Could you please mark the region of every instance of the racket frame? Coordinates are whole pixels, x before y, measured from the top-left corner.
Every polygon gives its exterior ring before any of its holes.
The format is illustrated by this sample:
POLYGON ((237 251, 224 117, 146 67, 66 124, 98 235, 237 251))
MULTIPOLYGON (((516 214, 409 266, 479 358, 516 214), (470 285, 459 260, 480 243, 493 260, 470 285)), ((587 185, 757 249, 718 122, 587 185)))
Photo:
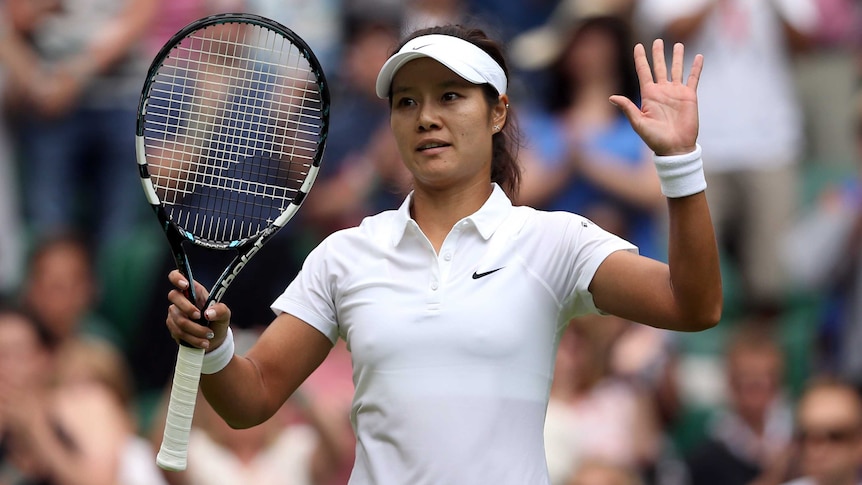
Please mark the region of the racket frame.
MULTIPOLYGON (((184 295, 197 305, 197 299, 191 267, 184 245, 188 243, 211 250, 232 250, 237 253, 215 282, 202 308, 206 308, 222 299, 227 289, 251 259, 297 212, 318 174, 328 134, 330 107, 330 95, 322 67, 308 44, 294 32, 281 24, 265 17, 243 13, 225 13, 204 17, 190 23, 171 37, 160 50, 150 65, 140 97, 136 127, 136 157, 143 190, 167 238, 176 267, 190 283, 184 295), (149 172, 146 154, 145 125, 150 90, 160 69, 174 48, 192 33, 211 26, 233 23, 242 23, 254 25, 273 31, 289 40, 308 62, 316 78, 321 107, 319 140, 305 179, 295 195, 279 216, 257 234, 227 243, 218 243, 194 236, 171 219, 155 188, 149 172)), ((205 351, 180 340, 162 444, 156 460, 159 467, 171 471, 186 470, 189 437, 205 351)), ((202 318, 198 323, 208 325, 202 318)))

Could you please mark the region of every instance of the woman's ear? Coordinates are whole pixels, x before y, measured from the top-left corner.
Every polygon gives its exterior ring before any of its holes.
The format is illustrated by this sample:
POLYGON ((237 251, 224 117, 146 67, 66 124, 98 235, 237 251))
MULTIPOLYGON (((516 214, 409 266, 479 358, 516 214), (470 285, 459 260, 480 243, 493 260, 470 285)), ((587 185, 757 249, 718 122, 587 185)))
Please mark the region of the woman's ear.
POLYGON ((499 126, 501 131, 505 125, 507 120, 509 104, 508 95, 504 94, 499 96, 497 104, 492 109, 492 121, 494 126, 499 126))

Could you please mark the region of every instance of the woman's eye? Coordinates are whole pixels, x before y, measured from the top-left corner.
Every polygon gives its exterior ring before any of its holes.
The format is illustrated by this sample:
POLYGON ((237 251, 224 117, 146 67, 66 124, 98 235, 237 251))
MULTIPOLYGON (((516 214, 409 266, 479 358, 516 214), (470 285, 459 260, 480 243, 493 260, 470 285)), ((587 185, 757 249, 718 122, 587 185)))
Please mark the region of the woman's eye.
POLYGON ((460 97, 457 93, 453 92, 448 92, 443 95, 442 99, 446 101, 449 101, 454 100, 460 97))
POLYGON ((401 98, 397 100, 397 106, 402 107, 406 107, 411 106, 415 104, 415 102, 413 99, 404 97, 406 98, 401 98))

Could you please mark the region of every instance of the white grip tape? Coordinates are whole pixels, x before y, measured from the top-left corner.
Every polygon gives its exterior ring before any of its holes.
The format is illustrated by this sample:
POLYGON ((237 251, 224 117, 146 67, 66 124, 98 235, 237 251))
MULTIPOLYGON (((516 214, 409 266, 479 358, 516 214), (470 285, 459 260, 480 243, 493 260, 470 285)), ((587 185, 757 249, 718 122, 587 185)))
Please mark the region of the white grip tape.
POLYGON ((156 461, 160 468, 171 471, 181 471, 186 469, 189 440, 205 349, 188 347, 181 345, 179 349, 172 386, 162 442, 156 461))
POLYGON ((707 186, 703 170, 702 151, 701 147, 698 143, 695 150, 687 154, 667 156, 654 155, 654 161, 660 181, 662 193, 669 198, 677 198, 684 197, 704 191, 707 186))
POLYGON ((203 374, 213 374, 218 372, 225 368, 230 363, 235 351, 235 345, 232 330, 228 327, 225 339, 221 345, 204 356, 201 372, 203 374))

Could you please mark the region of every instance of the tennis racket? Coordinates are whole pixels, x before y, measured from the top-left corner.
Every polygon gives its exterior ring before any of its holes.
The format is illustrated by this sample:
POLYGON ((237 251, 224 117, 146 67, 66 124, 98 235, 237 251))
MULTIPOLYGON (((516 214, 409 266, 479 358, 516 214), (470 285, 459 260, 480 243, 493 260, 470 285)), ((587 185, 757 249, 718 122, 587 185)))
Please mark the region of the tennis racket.
MULTIPOLYGON (((136 129, 137 162, 144 191, 168 239, 177 268, 192 282, 192 273, 184 243, 209 249, 235 251, 235 255, 212 287, 204 308, 219 300, 249 260, 294 216, 316 178, 328 133, 330 100, 323 70, 309 46, 291 30, 267 18, 246 14, 222 14, 195 20, 172 37, 157 54, 148 71, 140 99, 136 129)), ((158 467, 175 472, 186 468, 189 437, 205 350, 180 342, 162 443, 157 458, 158 467)), ((191 284, 185 295, 196 303, 195 287, 191 284)))

